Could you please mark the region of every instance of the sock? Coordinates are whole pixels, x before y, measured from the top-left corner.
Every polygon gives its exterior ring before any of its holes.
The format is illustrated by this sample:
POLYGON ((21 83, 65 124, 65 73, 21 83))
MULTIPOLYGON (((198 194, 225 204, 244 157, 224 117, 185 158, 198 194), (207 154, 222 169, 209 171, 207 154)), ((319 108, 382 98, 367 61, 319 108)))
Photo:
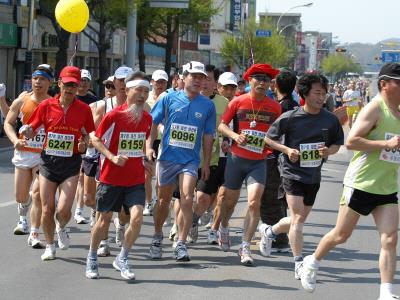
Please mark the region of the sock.
POLYGON ((267 234, 268 238, 275 239, 276 237, 276 235, 273 231, 272 226, 269 226, 266 230, 266 236, 267 234))
POLYGON ((124 247, 123 245, 121 248, 121 253, 120 251, 119 257, 120 259, 123 258, 127 259, 128 258, 129 250, 129 249, 124 247))
POLYGON ((153 239, 162 240, 163 240, 163 234, 161 233, 157 234, 156 232, 153 237, 153 239))
POLYGON ((49 248, 50 248, 52 252, 55 252, 56 250, 54 242, 53 244, 48 244, 46 245, 46 249, 49 248))
POLYGON ((195 213, 193 213, 193 226, 196 226, 197 225, 199 220, 201 216, 199 216, 195 213))
POLYGON ((177 242, 177 246, 179 244, 185 244, 185 241, 181 240, 178 240, 177 242))
POLYGON ((97 250, 89 249, 88 258, 92 259, 93 260, 97 260, 97 250))
POLYGON ((31 227, 31 234, 35 233, 39 233, 39 229, 37 228, 31 227))
POLYGON ((83 210, 83 208, 76 207, 75 214, 75 215, 79 215, 82 214, 83 210))
POLYGON ((25 216, 20 216, 19 219, 21 222, 27 222, 27 217, 25 216))
POLYGON ((248 247, 250 247, 250 243, 248 242, 242 241, 241 246, 241 248, 248 247))
POLYGON ((294 260, 297 264, 297 262, 302 262, 303 260, 303 256, 296 256, 295 255, 294 260))
POLYGON ((318 269, 320 264, 320 261, 315 258, 314 254, 313 254, 307 257, 307 263, 311 265, 313 267, 318 269))
POLYGON ((381 283, 380 288, 380 295, 381 297, 387 295, 392 295, 393 293, 393 288, 392 283, 381 283))

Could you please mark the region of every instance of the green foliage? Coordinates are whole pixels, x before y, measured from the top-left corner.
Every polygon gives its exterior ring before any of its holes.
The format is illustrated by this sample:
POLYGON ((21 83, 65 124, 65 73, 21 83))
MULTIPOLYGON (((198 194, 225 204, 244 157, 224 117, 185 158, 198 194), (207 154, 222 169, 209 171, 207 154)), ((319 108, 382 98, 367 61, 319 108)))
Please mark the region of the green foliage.
POLYGON ((251 52, 250 50, 252 47, 254 58, 254 63, 267 63, 272 65, 275 67, 286 65, 294 51, 288 47, 284 36, 279 36, 270 20, 266 20, 266 22, 261 24, 257 24, 254 19, 250 19, 245 26, 241 28, 239 35, 226 34, 221 48, 221 53, 228 64, 237 66, 241 68, 246 68, 248 60, 251 56, 251 52), (272 30, 272 37, 256 37, 255 33, 257 29, 268 30, 272 30), (243 67, 243 53, 245 59, 243 67))
POLYGON ((324 58, 321 63, 321 67, 325 74, 334 75, 340 77, 349 72, 362 73, 362 69, 360 65, 354 62, 354 60, 349 56, 345 54, 341 53, 333 53, 324 58))

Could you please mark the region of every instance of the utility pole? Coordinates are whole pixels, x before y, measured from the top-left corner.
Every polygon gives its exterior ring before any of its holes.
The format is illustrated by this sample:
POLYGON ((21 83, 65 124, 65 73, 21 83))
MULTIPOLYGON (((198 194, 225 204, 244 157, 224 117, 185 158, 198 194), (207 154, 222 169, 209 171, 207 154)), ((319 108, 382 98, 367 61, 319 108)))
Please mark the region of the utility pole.
POLYGON ((135 62, 136 56, 136 28, 137 16, 137 12, 134 0, 129 0, 129 8, 127 24, 127 34, 126 55, 126 65, 134 69, 135 68, 136 60, 135 62))

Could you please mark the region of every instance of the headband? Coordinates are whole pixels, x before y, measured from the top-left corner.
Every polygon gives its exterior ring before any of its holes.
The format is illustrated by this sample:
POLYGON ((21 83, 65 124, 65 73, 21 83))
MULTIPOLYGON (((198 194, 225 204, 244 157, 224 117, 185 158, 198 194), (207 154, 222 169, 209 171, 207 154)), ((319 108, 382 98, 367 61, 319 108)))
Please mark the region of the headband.
POLYGON ((32 77, 41 76, 45 77, 46 78, 50 81, 54 78, 51 75, 44 71, 40 70, 37 70, 33 72, 32 77))
POLYGON ((387 75, 382 75, 377 78, 379 79, 383 79, 385 77, 391 79, 400 80, 400 77, 395 77, 387 75))
POLYGON ((139 79, 137 80, 128 81, 126 84, 126 88, 139 87, 137 86, 146 87, 149 89, 150 89, 150 85, 148 81, 146 80, 139 79))

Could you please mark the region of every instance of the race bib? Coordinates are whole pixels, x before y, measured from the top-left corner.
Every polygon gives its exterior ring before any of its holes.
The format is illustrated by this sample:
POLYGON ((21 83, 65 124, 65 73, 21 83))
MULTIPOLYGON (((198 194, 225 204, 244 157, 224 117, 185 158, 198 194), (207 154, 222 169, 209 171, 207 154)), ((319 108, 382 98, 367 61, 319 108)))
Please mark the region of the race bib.
POLYGON ((45 151, 46 155, 50 155, 62 157, 70 157, 73 155, 74 143, 74 135, 54 133, 52 132, 48 132, 47 137, 47 143, 45 151))
POLYGON ((172 123, 170 130, 169 141, 169 145, 182 148, 190 149, 194 149, 195 144, 197 136, 197 128, 196 126, 184 125, 185 124, 172 123))
POLYGON ((319 153, 319 148, 324 146, 325 144, 322 142, 318 143, 316 143, 300 144, 299 151, 300 149, 300 166, 303 167, 310 168, 314 167, 318 167, 321 165, 322 159, 322 158, 319 153))
POLYGON ((241 133, 246 135, 246 141, 247 141, 246 145, 239 145, 238 143, 238 147, 245 149, 249 151, 254 152, 260 154, 263 152, 265 146, 265 142, 264 140, 266 133, 261 131, 253 130, 248 129, 250 130, 242 130, 241 133))
MULTIPOLYGON (((379 158, 380 160, 392 163, 400 164, 400 148, 399 148, 391 150, 392 149, 385 149, 381 150, 380 156, 379 158)), ((396 136, 396 134, 390 133, 385 133, 385 140, 388 140, 395 136, 396 136)))
POLYGON ((118 151, 117 155, 124 155, 128 157, 143 157, 144 155, 144 148, 146 137, 146 136, 145 132, 130 133, 128 132, 121 132, 119 138, 118 151))
POLYGON ((38 149, 42 149, 45 139, 46 136, 45 131, 42 127, 38 132, 36 136, 30 139, 29 138, 25 138, 27 148, 38 149))

